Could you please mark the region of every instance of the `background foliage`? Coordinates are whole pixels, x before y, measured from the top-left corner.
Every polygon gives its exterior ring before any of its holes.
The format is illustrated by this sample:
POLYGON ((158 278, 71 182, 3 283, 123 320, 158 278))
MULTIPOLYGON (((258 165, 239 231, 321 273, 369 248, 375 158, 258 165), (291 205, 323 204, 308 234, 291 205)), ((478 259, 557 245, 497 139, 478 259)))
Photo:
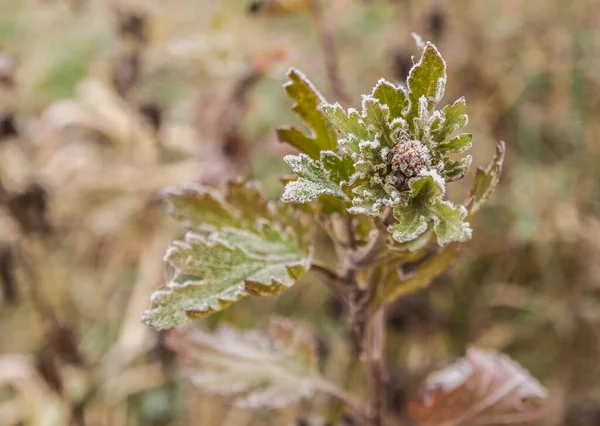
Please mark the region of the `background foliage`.
MULTIPOLYGON (((275 9, 240 0, 204 1, 3 0, 0 6, 0 176, 2 182, 0 224, 0 424, 43 424, 164 425, 168 424, 283 425, 295 422, 308 407, 297 404, 277 414, 237 408, 200 394, 183 380, 162 335, 140 323, 140 312, 148 308, 149 295, 168 280, 161 259, 169 240, 183 236, 158 195, 163 187, 194 181, 214 185, 233 175, 246 174, 260 180, 272 199, 283 191, 278 177, 289 170, 280 158, 293 152, 276 141, 274 127, 295 121, 282 86, 289 66, 301 67, 333 103, 340 92, 355 106, 381 76, 391 81, 404 80, 416 51, 410 33, 414 31, 435 42, 449 64, 445 104, 464 95, 470 108, 468 130, 476 141, 471 152, 474 164, 488 164, 499 138, 508 141, 504 173, 495 195, 471 221, 474 234, 455 266, 428 288, 395 304, 389 317, 389 355, 395 389, 391 404, 402 408, 427 373, 457 359, 469 344, 510 354, 549 388, 553 407, 546 424, 595 425, 600 421, 600 261, 600 142, 600 76, 600 6, 597 1, 520 0, 400 1, 326 0, 321 18, 301 13, 268 13, 275 9), (340 80, 330 85, 331 57, 326 35, 330 32, 336 44, 340 80)), ((265 328, 268 312, 293 317, 316 329, 321 366, 331 380, 361 387, 360 371, 351 364, 340 309, 314 275, 308 274, 292 289, 275 298, 246 299, 203 321, 209 328, 225 320, 245 328, 265 328)), ((450 195, 468 193, 475 171, 450 189, 450 195)), ((329 406, 327 398, 315 398, 309 408, 329 406)))

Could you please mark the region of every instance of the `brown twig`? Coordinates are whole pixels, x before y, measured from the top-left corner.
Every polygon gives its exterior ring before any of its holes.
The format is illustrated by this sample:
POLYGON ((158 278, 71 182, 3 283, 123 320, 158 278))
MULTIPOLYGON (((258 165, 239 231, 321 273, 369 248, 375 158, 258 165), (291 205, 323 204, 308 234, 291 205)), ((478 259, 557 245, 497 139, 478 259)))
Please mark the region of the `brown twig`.
POLYGON ((341 278, 334 272, 327 268, 314 263, 311 268, 328 286, 332 291, 337 298, 347 307, 349 302, 347 294, 348 288, 346 282, 341 278))
POLYGON ((340 260, 343 268, 343 273, 338 275, 325 268, 317 266, 316 271, 327 276, 330 281, 336 283, 337 289, 335 293, 344 303, 349 311, 356 352, 359 353, 369 377, 371 398, 371 416, 368 425, 375 426, 383 426, 385 417, 388 375, 385 357, 385 313, 383 309, 371 313, 369 301, 376 284, 377 276, 377 267, 374 262, 387 240, 387 226, 391 213, 388 209, 383 215, 375 220, 375 231, 371 236, 370 240, 364 247, 357 247, 352 217, 347 217, 345 223, 341 228, 344 249, 338 252, 343 256, 340 260), (359 269, 368 268, 368 276, 366 285, 359 285, 358 278, 359 269))
POLYGON ((371 421, 372 426, 383 426, 385 421, 388 377, 387 365, 385 358, 385 329, 386 325, 385 318, 385 310, 382 308, 372 315, 368 327, 368 334, 367 357, 368 369, 370 373, 370 379, 372 416, 371 421))

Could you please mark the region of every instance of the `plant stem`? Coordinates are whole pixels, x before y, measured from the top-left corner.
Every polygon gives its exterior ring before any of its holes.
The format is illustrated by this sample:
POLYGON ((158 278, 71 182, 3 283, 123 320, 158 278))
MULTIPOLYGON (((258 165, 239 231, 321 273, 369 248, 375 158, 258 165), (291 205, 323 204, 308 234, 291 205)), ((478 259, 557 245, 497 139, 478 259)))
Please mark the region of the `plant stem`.
POLYGON ((350 298, 349 310, 357 348, 369 378, 370 387, 371 413, 370 426, 383 426, 385 422, 388 374, 385 356, 385 333, 386 329, 385 310, 381 308, 372 313, 369 302, 376 285, 377 278, 375 260, 380 251, 385 245, 387 237, 387 223, 392 213, 388 208, 381 217, 375 220, 375 231, 367 245, 361 248, 351 245, 352 249, 347 251, 344 264, 346 269, 344 277, 357 277, 358 269, 363 268, 368 268, 368 276, 366 287, 359 287, 357 283, 347 282, 354 293, 350 298))
POLYGON ((317 264, 312 264, 311 269, 323 280, 338 299, 347 307, 349 302, 347 294, 348 292, 348 288, 345 281, 339 277, 336 273, 325 267, 317 264))
POLYGON ((383 426, 385 421, 388 375, 387 367, 385 359, 385 310, 382 308, 373 314, 369 321, 368 332, 367 359, 371 383, 372 426, 383 426))

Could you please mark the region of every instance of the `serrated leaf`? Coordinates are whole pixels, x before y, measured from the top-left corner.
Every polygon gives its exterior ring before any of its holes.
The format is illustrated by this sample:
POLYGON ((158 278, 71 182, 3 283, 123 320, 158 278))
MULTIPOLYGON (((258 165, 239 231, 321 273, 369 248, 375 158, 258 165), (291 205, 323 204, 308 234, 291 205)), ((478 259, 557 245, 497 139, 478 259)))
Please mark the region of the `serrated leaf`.
POLYGON ((547 390, 524 369, 505 355, 490 353, 471 347, 464 358, 442 370, 429 376, 424 386, 421 396, 409 404, 409 415, 418 426, 435 426, 530 425, 537 424, 543 414, 543 401, 547 395, 547 390))
POLYGON ((484 169, 478 168, 476 173, 474 185, 471 191, 469 199, 467 203, 467 208, 470 215, 478 211, 483 204, 491 197, 499 181, 503 165, 506 150, 505 143, 502 141, 497 145, 495 154, 489 165, 484 169))
POLYGON ((441 143, 454 132, 459 130, 466 126, 468 122, 467 108, 465 98, 461 97, 452 104, 444 107, 441 112, 442 123, 438 126, 432 126, 432 134, 436 142, 441 143))
POLYGON ((402 205, 397 206, 393 210, 394 216, 399 222, 389 228, 393 238, 401 244, 415 239, 426 231, 431 224, 437 236, 438 242, 441 246, 454 241, 464 241, 470 238, 471 230, 468 223, 464 221, 466 210, 463 206, 456 206, 449 202, 442 199, 445 191, 444 184, 440 177, 432 174, 409 180, 410 191, 407 196, 408 200, 402 205))
POLYGON ((381 103, 378 100, 371 96, 363 96, 362 107, 363 111, 362 116, 364 123, 371 128, 371 133, 377 134, 380 142, 385 146, 390 148, 394 146, 396 142, 392 139, 392 130, 390 124, 390 112, 388 106, 381 103))
POLYGON ((163 195, 167 201, 169 213, 187 226, 195 229, 208 231, 217 230, 231 226, 237 228, 255 228, 257 219, 274 221, 274 212, 272 207, 265 198, 258 186, 248 182, 234 180, 227 182, 224 195, 214 189, 193 184, 172 188, 168 188, 163 191, 163 195))
POLYGON ((277 136, 280 141, 289 143, 316 160, 320 158, 320 152, 324 150, 337 150, 337 135, 318 107, 326 101, 323 97, 306 77, 299 71, 292 68, 288 73, 289 80, 284 87, 287 94, 291 98, 296 102, 292 109, 311 129, 312 134, 308 136, 295 127, 281 128, 277 129, 277 136))
POLYGON ((442 174, 447 182, 452 182, 463 178, 466 174, 472 162, 472 156, 468 155, 458 160, 454 160, 447 158, 443 159, 444 168, 442 174))
POLYGON ((419 62, 413 66, 409 73, 407 81, 408 85, 408 97, 410 102, 409 109, 406 115, 406 119, 411 130, 414 130, 414 124, 413 119, 419 115, 419 100, 423 97, 425 98, 428 111, 432 112, 434 108, 443 96, 446 82, 446 63, 437 49, 434 45, 428 42, 425 47, 423 54, 419 62))
POLYGON ((455 136, 446 143, 438 144, 437 150, 443 154, 454 153, 462 153, 470 149, 472 145, 472 135, 467 133, 466 133, 455 136))
POLYGON ((379 101, 382 105, 386 105, 388 107, 390 116, 390 121, 397 118, 402 117, 402 111, 405 109, 407 101, 407 95, 403 88, 395 85, 384 79, 380 79, 374 88, 371 96, 379 101))
POLYGON ((455 260, 460 252, 460 248, 458 244, 449 244, 420 263, 417 269, 406 276, 401 273, 396 264, 390 265, 383 278, 373 294, 373 309, 392 303, 399 298, 419 291, 428 286, 432 281, 449 267, 455 260))
POLYGON ((175 272, 166 289, 154 293, 152 297, 152 308, 143 313, 143 322, 158 329, 167 329, 175 327, 195 318, 221 310, 245 296, 278 294, 293 285, 308 268, 310 263, 310 250, 308 242, 310 230, 303 225, 298 214, 294 217, 282 205, 278 208, 264 198, 256 186, 238 181, 229 183, 223 196, 211 188, 187 187, 166 191, 173 214, 192 226, 196 231, 187 232, 185 241, 173 241, 165 256, 165 260, 171 264, 175 272))
POLYGON ((282 202, 291 202, 306 203, 312 201, 321 195, 325 194, 330 195, 342 200, 348 201, 348 198, 341 188, 342 182, 350 177, 353 172, 353 166, 351 160, 337 156, 333 151, 322 151, 320 161, 311 159, 308 155, 304 154, 285 156, 284 160, 300 178, 285 185, 284 192, 281 197, 282 202))
POLYGON ((183 362, 183 371, 186 378, 203 392, 231 397, 234 405, 253 409, 282 407, 312 396, 319 386, 320 380, 317 369, 317 359, 314 339, 311 333, 288 319, 276 317, 270 319, 267 333, 252 331, 241 333, 227 326, 221 326, 212 334, 197 328, 188 326, 168 335, 168 346, 175 351, 183 362))
POLYGON ((349 109, 347 113, 338 102, 335 104, 324 104, 321 106, 321 110, 325 116, 331 123, 337 131, 341 137, 346 138, 352 136, 358 140, 370 140, 373 136, 369 131, 364 123, 360 113, 354 109, 349 109))

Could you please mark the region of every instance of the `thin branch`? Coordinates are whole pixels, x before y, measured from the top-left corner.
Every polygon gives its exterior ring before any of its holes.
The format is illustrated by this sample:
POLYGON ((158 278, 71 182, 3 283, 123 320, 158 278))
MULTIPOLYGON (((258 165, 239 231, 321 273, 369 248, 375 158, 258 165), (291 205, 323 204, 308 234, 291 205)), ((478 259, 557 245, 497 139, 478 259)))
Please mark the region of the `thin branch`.
POLYGON ((369 323, 367 353, 368 366, 370 371, 371 390, 372 426, 380 426, 384 425, 386 410, 386 395, 388 380, 388 373, 385 358, 385 313, 384 309, 379 309, 372 317, 369 323))
POLYGON ((381 217, 374 220, 375 227, 376 227, 374 235, 372 235, 370 240, 366 246, 349 253, 349 266, 357 269, 363 267, 371 265, 381 250, 385 245, 388 236, 387 225, 386 225, 391 215, 391 211, 388 207, 384 212, 381 217))
POLYGON ((328 286, 337 298, 347 306, 349 302, 347 294, 348 292, 348 288, 345 281, 339 277, 336 273, 325 267, 317 264, 311 264, 311 270, 315 272, 328 286))

